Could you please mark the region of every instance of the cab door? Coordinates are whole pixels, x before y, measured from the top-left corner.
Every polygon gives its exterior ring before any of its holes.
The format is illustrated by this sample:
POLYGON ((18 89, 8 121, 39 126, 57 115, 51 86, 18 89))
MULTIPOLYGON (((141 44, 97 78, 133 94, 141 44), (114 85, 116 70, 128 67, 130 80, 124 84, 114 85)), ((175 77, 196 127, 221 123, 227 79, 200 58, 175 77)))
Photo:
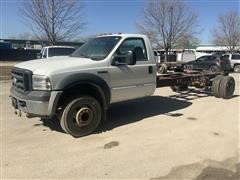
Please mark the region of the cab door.
POLYGON ((115 102, 132 99, 151 95, 154 91, 156 86, 156 72, 155 68, 156 64, 150 63, 155 61, 149 61, 146 47, 145 42, 143 38, 126 38, 118 48, 115 53, 113 57, 113 62, 115 56, 123 55, 123 56, 130 52, 132 52, 136 62, 134 65, 126 64, 112 65, 110 66, 111 80, 111 93, 112 95, 111 102, 115 102))

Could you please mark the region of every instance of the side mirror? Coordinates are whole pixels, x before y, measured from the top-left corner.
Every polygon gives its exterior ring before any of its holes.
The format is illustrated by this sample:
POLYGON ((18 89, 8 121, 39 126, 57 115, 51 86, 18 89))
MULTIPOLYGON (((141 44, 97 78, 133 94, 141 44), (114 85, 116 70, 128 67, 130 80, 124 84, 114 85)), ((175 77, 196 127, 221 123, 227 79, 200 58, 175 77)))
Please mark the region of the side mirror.
POLYGON ((132 51, 128 51, 126 54, 122 55, 115 54, 113 57, 112 65, 118 66, 123 65, 135 65, 136 63, 136 58, 134 58, 133 53, 132 51))

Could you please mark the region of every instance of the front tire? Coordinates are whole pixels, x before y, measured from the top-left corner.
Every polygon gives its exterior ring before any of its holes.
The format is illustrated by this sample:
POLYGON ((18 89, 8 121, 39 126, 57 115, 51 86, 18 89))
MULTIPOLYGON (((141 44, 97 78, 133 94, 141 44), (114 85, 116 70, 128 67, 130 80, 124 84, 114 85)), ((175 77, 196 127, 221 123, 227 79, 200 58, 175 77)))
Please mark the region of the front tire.
POLYGON ((80 96, 80 97, 70 100, 65 107, 65 108, 60 119, 60 124, 63 130, 74 137, 80 137, 88 135, 92 133, 97 128, 100 123, 102 114, 102 109, 98 101, 94 98, 90 96, 80 96))

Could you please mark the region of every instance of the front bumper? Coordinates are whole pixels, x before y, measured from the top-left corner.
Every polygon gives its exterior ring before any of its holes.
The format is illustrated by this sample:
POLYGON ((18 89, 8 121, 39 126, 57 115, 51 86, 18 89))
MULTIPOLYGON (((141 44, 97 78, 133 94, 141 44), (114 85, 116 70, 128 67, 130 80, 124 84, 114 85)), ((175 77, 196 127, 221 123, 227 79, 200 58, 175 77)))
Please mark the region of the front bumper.
POLYGON ((26 94, 21 93, 17 91, 13 88, 11 88, 10 93, 11 98, 13 107, 31 115, 36 116, 42 117, 43 116, 51 116, 55 115, 57 106, 57 103, 61 94, 62 94, 62 91, 48 91, 50 92, 44 91, 32 91, 26 94))

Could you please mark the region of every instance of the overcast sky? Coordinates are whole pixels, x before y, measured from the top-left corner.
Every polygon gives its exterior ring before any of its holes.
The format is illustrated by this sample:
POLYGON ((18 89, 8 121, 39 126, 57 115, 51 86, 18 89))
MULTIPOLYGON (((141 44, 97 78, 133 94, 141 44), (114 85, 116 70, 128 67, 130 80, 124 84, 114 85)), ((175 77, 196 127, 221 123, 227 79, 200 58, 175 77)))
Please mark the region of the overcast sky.
MULTIPOLYGON (((89 1, 84 1, 85 9, 84 8, 85 19, 88 23, 87 29, 81 34, 82 37, 94 34, 107 33, 116 33, 120 32, 125 33, 137 33, 136 22, 141 19, 141 12, 142 8, 146 5, 146 1, 142 0, 98 0, 87 0, 89 1)), ((199 17, 200 25, 203 30, 199 37, 202 45, 209 44, 211 37, 211 31, 217 21, 219 14, 223 13, 230 10, 236 10, 240 11, 240 0, 186 0, 186 3, 198 13, 199 17)), ((22 4, 23 0, 0 0, 0 38, 5 38, 12 37, 25 32, 31 32, 25 25, 22 21, 20 15, 19 8, 22 4)))

